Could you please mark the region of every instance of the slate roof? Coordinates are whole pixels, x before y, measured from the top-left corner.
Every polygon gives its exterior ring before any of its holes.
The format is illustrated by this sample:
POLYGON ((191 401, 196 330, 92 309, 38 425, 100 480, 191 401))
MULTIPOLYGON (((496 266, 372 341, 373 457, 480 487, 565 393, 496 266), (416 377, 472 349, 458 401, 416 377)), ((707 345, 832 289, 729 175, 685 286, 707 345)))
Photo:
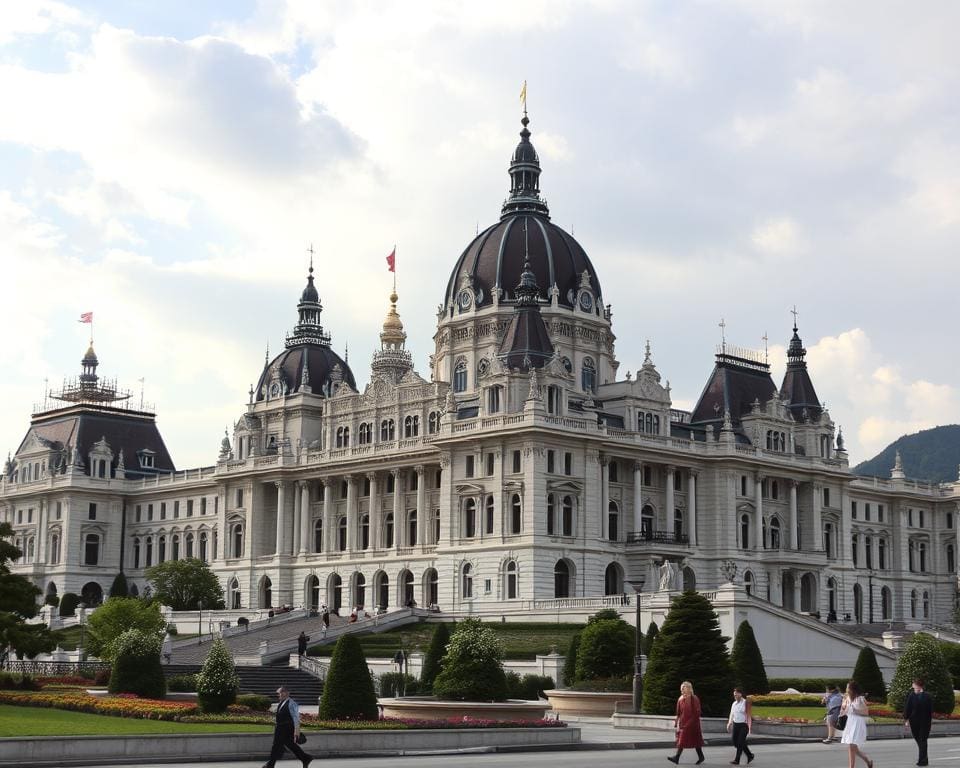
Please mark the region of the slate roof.
POLYGON ((694 424, 719 423, 723 421, 725 409, 729 411, 733 428, 739 428, 742 414, 750 412, 753 403, 756 399, 763 405, 777 394, 777 389, 770 374, 768 365, 727 354, 717 354, 714 369, 691 416, 690 422, 694 424))

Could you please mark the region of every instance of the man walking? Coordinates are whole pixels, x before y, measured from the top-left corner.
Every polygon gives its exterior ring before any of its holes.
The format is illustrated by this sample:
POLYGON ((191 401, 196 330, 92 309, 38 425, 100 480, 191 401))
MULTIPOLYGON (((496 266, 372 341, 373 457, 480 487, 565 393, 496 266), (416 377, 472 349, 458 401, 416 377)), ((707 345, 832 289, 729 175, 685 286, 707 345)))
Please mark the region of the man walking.
POLYGON ((928 766, 928 739, 932 722, 932 698, 924 689, 924 681, 920 678, 915 678, 912 685, 913 691, 907 695, 904 710, 904 726, 909 725, 913 736, 918 746, 918 757, 917 766, 928 766))
POLYGON ((277 691, 279 701, 276 712, 276 720, 273 743, 269 759, 262 768, 274 768, 276 761, 282 757, 285 749, 289 749, 302 763, 303 768, 308 767, 313 757, 307 754, 298 746, 297 741, 300 735, 300 728, 299 709, 297 703, 289 696, 289 692, 285 686, 281 686, 277 691))

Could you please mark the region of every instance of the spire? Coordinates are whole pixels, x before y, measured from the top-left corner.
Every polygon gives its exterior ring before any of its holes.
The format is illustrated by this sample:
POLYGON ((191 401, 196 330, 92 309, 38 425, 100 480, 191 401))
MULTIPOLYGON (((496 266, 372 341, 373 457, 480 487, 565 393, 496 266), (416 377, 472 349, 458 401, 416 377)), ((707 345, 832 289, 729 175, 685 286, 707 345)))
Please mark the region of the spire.
POLYGON ((781 388, 782 396, 795 420, 819 422, 823 407, 818 398, 808 372, 805 359, 806 351, 798 332, 797 318, 798 314, 795 306, 791 311, 793 318, 792 335, 787 352, 787 365, 781 388))
POLYGON ((396 307, 398 299, 395 284, 389 298, 391 305, 384 321, 380 335, 381 343, 381 349, 374 353, 371 368, 374 375, 397 383, 413 368, 412 355, 405 347, 406 333, 396 307))
POLYGON ((499 356, 507 368, 528 371, 532 368, 543 368, 553 356, 554 350, 549 334, 540 312, 539 299, 539 287, 528 259, 525 263, 519 283, 515 289, 515 303, 513 316, 501 342, 499 356))
POLYGON ((508 172, 511 178, 510 193, 502 208, 501 219, 516 213, 535 213, 549 218, 549 211, 547 205, 540 197, 539 178, 541 171, 538 155, 530 139, 531 134, 527 127, 530 121, 525 111, 521 122, 523 127, 520 133, 521 140, 514 150, 508 172))
POLYGON ((285 345, 288 349, 292 347, 307 343, 316 344, 322 346, 330 346, 330 334, 325 331, 320 323, 320 316, 323 309, 318 292, 314 284, 313 249, 312 244, 308 251, 310 255, 307 283, 302 292, 297 306, 298 316, 298 322, 292 333, 287 336, 285 345))
POLYGON ((80 376, 81 387, 86 386, 95 387, 98 379, 96 371, 98 364, 98 359, 95 353, 91 339, 87 350, 81 362, 82 368, 82 372, 80 376))

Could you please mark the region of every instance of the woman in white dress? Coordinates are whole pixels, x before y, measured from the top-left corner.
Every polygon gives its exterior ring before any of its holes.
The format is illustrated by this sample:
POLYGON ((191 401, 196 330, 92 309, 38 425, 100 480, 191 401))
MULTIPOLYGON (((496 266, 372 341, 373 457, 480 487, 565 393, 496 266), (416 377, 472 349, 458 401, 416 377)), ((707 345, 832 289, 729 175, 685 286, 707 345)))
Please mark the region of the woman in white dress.
POLYGON ((868 768, 873 768, 874 762, 860 749, 867 739, 867 727, 868 707, 860 686, 852 679, 847 685, 841 708, 840 714, 848 716, 840 743, 848 745, 848 768, 855 768, 857 756, 862 759, 868 768))

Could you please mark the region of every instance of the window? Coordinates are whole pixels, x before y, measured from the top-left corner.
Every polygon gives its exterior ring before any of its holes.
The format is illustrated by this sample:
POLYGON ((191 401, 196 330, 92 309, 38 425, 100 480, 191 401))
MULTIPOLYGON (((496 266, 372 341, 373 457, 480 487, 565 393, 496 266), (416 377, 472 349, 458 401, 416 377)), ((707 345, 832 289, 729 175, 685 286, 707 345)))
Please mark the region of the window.
POLYGON ((100 538, 97 534, 90 533, 85 536, 84 555, 84 561, 85 565, 92 566, 98 565, 99 560, 100 538))
MULTIPOLYGON (((387 476, 386 494, 391 494, 395 492, 396 481, 396 477, 394 473, 390 472, 387 476)), ((346 494, 346 484, 344 484, 344 492, 341 498, 345 498, 346 494)))
POLYGON ((349 446, 349 428, 341 426, 337 428, 336 434, 335 447, 338 448, 343 448, 349 446))
POLYGON ((317 518, 314 523, 314 543, 313 551, 318 553, 323 551, 323 522, 322 518, 317 518))
POLYGON ((511 560, 506 565, 505 571, 506 581, 506 595, 507 599, 516 599, 518 595, 517 568, 516 562, 511 560))
POLYGON ((881 538, 877 541, 878 551, 878 568, 881 570, 885 570, 887 566, 886 563, 886 551, 887 547, 885 539, 881 538))
POLYGON ((207 497, 201 497, 200 502, 200 515, 205 515, 206 513, 207 501, 207 497))
POLYGON ((142 505, 137 504, 135 510, 135 516, 136 522, 141 522, 142 516, 142 505))
POLYGON ((921 542, 918 546, 919 562, 919 571, 924 574, 927 570, 926 555, 926 544, 921 542))
POLYGON ((467 388, 467 365, 465 360, 461 359, 456 364, 453 379, 453 387, 455 392, 464 392, 467 388))
POLYGON ((360 445, 366 445, 373 442, 372 435, 372 424, 365 422, 360 424, 358 436, 360 445))
POLYGON ((472 567, 469 563, 463 564, 462 573, 462 595, 464 599, 469 599, 473 597, 473 571, 472 567))
POLYGON ((919 528, 924 528, 925 511, 921 508, 918 512, 918 516, 919 528))
POLYGON ((548 535, 554 535, 555 531, 555 496, 552 494, 548 494, 547 499, 546 522, 548 535))
POLYGON ((522 469, 521 451, 517 450, 512 451, 512 473, 520 473, 522 469))
POLYGON ((473 538, 476 534, 476 501, 472 498, 466 498, 463 503, 463 535, 467 538, 473 538))
POLYGON ((392 419, 386 419, 381 421, 380 430, 380 442, 392 442, 395 438, 395 421, 392 419))
POLYGON ((871 503, 865 503, 864 510, 864 521, 871 521, 871 503))
POLYGON ((865 564, 867 569, 873 569, 872 539, 870 536, 866 536, 864 540, 865 550, 865 564))
POLYGON ((608 476, 609 482, 619 482, 619 468, 618 463, 614 460, 610 460, 607 467, 608 476))
POLYGON ((619 509, 616 502, 611 501, 608 506, 608 539, 611 541, 619 541, 619 509))
POLYGON ((428 418, 428 434, 435 434, 439 432, 440 424, 440 413, 437 411, 430 411, 428 418))
POLYGON ((439 543, 441 536, 441 526, 440 509, 435 507, 433 514, 433 543, 439 543))
POLYGON ((360 517, 359 529, 360 539, 360 549, 365 550, 369 549, 370 543, 370 518, 368 514, 365 514, 360 517))
POLYGON ((581 375, 581 387, 583 391, 593 393, 596 383, 596 376, 595 365, 592 359, 588 357, 583 360, 581 375))
POLYGON ((195 541, 193 533, 188 532, 185 537, 185 557, 189 559, 194 557, 194 541, 195 541))
MULTIPOLYGON (((90 502, 88 509, 88 520, 97 520, 97 503, 90 502)), ((32 518, 32 508, 30 511, 32 518)))
POLYGON ((574 525, 573 514, 574 508, 573 497, 569 495, 563 497, 562 508, 562 536, 573 536, 574 525))
POLYGON ((857 505, 858 507, 857 501, 851 501, 851 515, 852 519, 856 520, 858 515, 857 505))
MULTIPOLYGON (((946 512, 946 529, 953 529, 953 512, 946 512)), ((59 518, 59 508, 58 510, 57 520, 59 518)), ((57 506, 59 507, 59 502, 57 506)))
POLYGON ((833 523, 825 523, 823 531, 823 548, 828 558, 833 558, 833 523))
POLYGON ((192 499, 187 500, 186 517, 193 517, 193 509, 194 503, 192 499))
POLYGON ((823 490, 823 507, 830 507, 830 489, 826 487, 823 490))
POLYGON ((415 471, 409 474, 409 488, 412 492, 418 490, 420 481, 420 473, 415 471))
POLYGON ((547 411, 549 415, 559 415, 561 410, 561 398, 562 396, 559 388, 555 385, 550 385, 547 389, 547 411))
POLYGON ((570 568, 566 561, 562 560, 558 560, 555 565, 554 569, 555 585, 555 598, 564 598, 570 596, 570 568))
POLYGON ((568 452, 564 452, 564 474, 568 476, 572 475, 572 464, 573 458, 572 453, 568 452))
POLYGON ((649 505, 645 505, 641 511, 641 528, 640 533, 642 538, 646 540, 652 539, 654 527, 654 509, 649 505))
POLYGON ((199 536, 199 559, 204 562, 208 562, 208 537, 206 532, 201 532, 199 536))
POLYGON ((419 435, 419 416, 415 415, 407 415, 404 420, 404 437, 408 439, 416 437, 419 435))
MULTIPOLYGON (((174 519, 179 519, 180 515, 180 500, 176 500, 174 503, 173 515, 174 519)), ((241 503, 243 498, 242 489, 239 491, 240 495, 240 499, 241 503)))
POLYGON ((467 455, 465 458, 465 477, 470 478, 474 476, 474 455, 467 455))
POLYGON ((487 409, 489 414, 494 414, 499 412, 501 407, 501 395, 502 387, 498 386, 493 386, 488 389, 487 398, 487 409))
POLYGON ((337 549, 341 552, 346 551, 347 547, 347 520, 345 516, 341 516, 338 520, 337 527, 337 549))
POLYGON ((770 520, 770 549, 781 549, 781 526, 780 522, 776 517, 770 520))
POLYGON ((158 539, 158 563, 163 563, 166 559, 166 537, 161 535, 158 539))
POLYGON ((385 518, 384 525, 384 546, 391 549, 394 545, 394 538, 395 532, 394 517, 392 513, 388 513, 385 518))
POLYGON ((638 412, 637 417, 637 431, 643 433, 656 435, 660 433, 660 415, 652 413, 638 412))
POLYGON ((643 486, 653 486, 652 468, 647 465, 643 465, 643 486))
POLYGON ((947 574, 954 574, 956 570, 955 551, 953 544, 947 546, 946 551, 946 556, 947 574))
POLYGON ((60 536, 54 533, 51 537, 50 541, 49 562, 52 564, 58 564, 60 559, 60 536))
POLYGON ((908 526, 913 527, 914 523, 913 509, 912 508, 908 508, 908 526))
POLYGON ((859 539, 859 535, 853 535, 851 542, 851 552, 853 565, 855 568, 858 567, 858 559, 859 539))
POLYGON ((740 544, 741 548, 746 549, 750 547, 750 518, 748 514, 742 514, 740 520, 740 544))
POLYGON ((411 510, 408 515, 408 523, 407 530, 408 534, 407 545, 412 547, 417 545, 418 529, 417 531, 418 519, 417 510, 411 510))
POLYGON ((141 542, 139 538, 135 538, 133 542, 133 565, 134 569, 138 569, 140 567, 141 549, 141 542))
POLYGON ((884 507, 882 504, 878 504, 877 513, 877 518, 879 522, 884 522, 884 507))
POLYGON ((146 539, 145 550, 145 566, 150 567, 153 562, 153 541, 151 536, 146 539))
POLYGON ((495 467, 495 455, 492 453, 487 453, 486 456, 486 475, 491 477, 494 473, 495 467))
POLYGON ((174 534, 171 539, 171 549, 172 555, 171 559, 175 560, 179 560, 180 550, 180 538, 178 534, 174 534))
POLYGON ((511 515, 510 519, 511 525, 511 534, 518 534, 521 532, 522 520, 522 511, 521 498, 519 494, 513 494, 511 500, 511 515))

